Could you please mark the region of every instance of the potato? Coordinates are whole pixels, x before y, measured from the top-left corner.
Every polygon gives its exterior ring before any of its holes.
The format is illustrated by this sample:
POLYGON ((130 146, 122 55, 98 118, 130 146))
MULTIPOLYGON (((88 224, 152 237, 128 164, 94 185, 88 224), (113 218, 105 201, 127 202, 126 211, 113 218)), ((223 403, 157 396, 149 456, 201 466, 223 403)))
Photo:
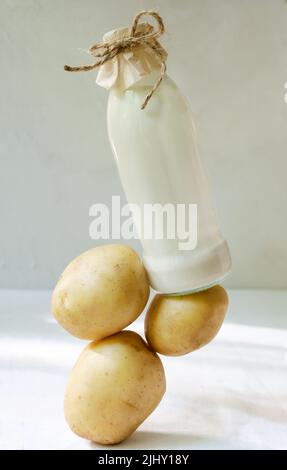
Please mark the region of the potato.
POLYGON ((218 332, 223 322, 228 304, 228 297, 225 289, 218 285, 206 290, 192 294, 176 296, 166 295, 156 295, 149 308, 145 321, 145 330, 146 338, 152 349, 164 355, 173 356, 183 355, 195 350, 205 345, 213 339, 218 332))
POLYGON ((149 296, 149 286, 147 276, 143 265, 137 253, 129 247, 124 245, 114 244, 94 248, 80 255, 67 266, 60 278, 52 296, 52 310, 57 321, 71 334, 82 339, 95 340, 117 333, 134 321, 140 314, 144 308, 149 296))
POLYGON ((131 331, 124 331, 99 341, 90 343, 81 354, 73 370, 66 390, 64 406, 66 419, 72 431, 80 436, 100 444, 116 444, 130 436, 155 408, 161 400, 165 392, 165 378, 163 366, 158 356, 153 352, 139 335, 131 331))

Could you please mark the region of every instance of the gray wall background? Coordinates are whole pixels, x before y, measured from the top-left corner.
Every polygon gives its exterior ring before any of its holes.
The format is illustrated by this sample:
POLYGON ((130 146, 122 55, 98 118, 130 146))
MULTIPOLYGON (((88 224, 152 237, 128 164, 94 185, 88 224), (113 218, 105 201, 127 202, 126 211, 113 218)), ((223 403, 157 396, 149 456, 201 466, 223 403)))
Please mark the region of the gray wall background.
POLYGON ((284 85, 287 80, 287 3, 283 0, 162 0, 155 1, 114 0, 0 0, 0 154, 1 162, 0 185, 0 287, 15 288, 45 288, 53 286, 59 274, 71 258, 95 244, 88 236, 89 206, 96 202, 110 202, 112 193, 123 195, 106 134, 105 119, 107 92, 94 84, 95 73, 69 75, 63 71, 63 63, 80 64, 90 59, 78 50, 100 40, 104 32, 119 26, 128 25, 137 10, 157 8, 164 18, 168 32, 163 42, 169 52, 168 71, 189 98, 196 118, 202 156, 208 169, 222 230, 230 244, 233 258, 233 272, 225 285, 235 287, 287 288, 287 193, 286 189, 287 167, 287 105, 284 101, 284 85))

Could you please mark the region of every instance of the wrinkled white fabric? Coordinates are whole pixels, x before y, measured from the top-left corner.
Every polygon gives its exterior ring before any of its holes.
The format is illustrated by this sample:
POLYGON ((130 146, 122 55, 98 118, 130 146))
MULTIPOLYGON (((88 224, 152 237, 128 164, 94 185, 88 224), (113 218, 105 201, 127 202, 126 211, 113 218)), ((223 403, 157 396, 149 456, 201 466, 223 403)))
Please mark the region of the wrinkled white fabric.
MULTIPOLYGON (((161 64, 161 58, 148 46, 141 45, 129 51, 123 52, 99 67, 96 83, 101 86, 107 89, 115 87, 123 91, 129 88, 143 78, 148 75, 154 70, 159 69, 161 64)), ((111 42, 126 37, 130 34, 130 28, 122 28, 117 30, 111 31, 105 34, 103 40, 105 42, 111 42)), ((148 33, 150 29, 150 26, 146 24, 139 24, 137 31, 148 33)), ((161 55, 165 60, 167 57, 167 53, 159 44, 161 55)))
MULTIPOLYGON (((209 345, 187 356, 171 358, 162 357, 167 377, 167 392, 158 408, 129 439, 112 449, 287 449, 287 320, 286 328, 276 329, 271 327, 251 326, 225 323, 216 339, 209 345)), ((69 429, 63 417, 63 396, 69 372, 86 343, 70 336, 54 321, 50 312, 50 292, 0 291, 0 449, 104 449, 75 436, 69 429)), ((239 312, 243 305, 257 304, 257 318, 260 319, 268 299, 260 300, 260 292, 255 293, 252 300, 249 292, 234 296, 230 291, 230 308, 239 312)), ((269 304, 274 306, 269 316, 275 315, 276 300, 281 293, 270 293, 269 304)), ((128 328, 143 333, 143 321, 138 321, 128 328)), ((253 309, 250 313, 254 321, 256 314, 253 309)), ((287 307, 282 304, 282 312, 287 307)))
POLYGON ((109 89, 115 86, 121 90, 125 90, 129 88, 144 77, 149 74, 154 70, 160 67, 160 60, 158 57, 151 53, 149 48, 140 47, 132 52, 125 52, 118 55, 100 67, 97 76, 96 83, 104 88, 109 89))

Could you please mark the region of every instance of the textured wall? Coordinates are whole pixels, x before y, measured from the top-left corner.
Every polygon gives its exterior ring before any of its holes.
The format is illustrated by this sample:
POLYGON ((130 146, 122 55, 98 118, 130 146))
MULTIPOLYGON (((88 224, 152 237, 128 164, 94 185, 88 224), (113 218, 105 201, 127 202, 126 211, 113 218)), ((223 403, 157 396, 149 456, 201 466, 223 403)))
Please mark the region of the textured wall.
POLYGON ((94 73, 69 75, 63 71, 63 63, 82 63, 89 58, 78 50, 98 40, 105 31, 129 23, 134 13, 143 8, 158 8, 164 17, 169 32, 164 42, 169 51, 168 71, 190 99, 197 122, 201 149, 210 177, 223 232, 230 242, 234 266, 233 273, 226 285, 238 287, 287 287, 287 199, 286 195, 287 155, 287 106, 284 102, 284 84, 287 80, 287 3, 283 0, 162 0, 156 1, 106 0, 0 0, 0 57, 1 61, 0 140, 1 171, 0 176, 0 287, 51 287, 66 263, 78 253, 93 245, 88 235, 88 207, 95 202, 109 202, 112 194, 122 194, 120 184, 107 139, 105 125, 106 91, 94 85, 94 73))

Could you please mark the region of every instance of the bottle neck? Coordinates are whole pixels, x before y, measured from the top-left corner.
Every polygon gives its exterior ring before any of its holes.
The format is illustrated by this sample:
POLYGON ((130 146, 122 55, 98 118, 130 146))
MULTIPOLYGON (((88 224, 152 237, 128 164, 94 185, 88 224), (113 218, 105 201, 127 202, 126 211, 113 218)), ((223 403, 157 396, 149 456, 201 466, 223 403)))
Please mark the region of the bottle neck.
POLYGON ((128 89, 133 89, 143 87, 150 87, 154 86, 160 75, 160 67, 156 67, 152 72, 147 75, 146 75, 139 80, 135 83, 131 85, 128 89))

